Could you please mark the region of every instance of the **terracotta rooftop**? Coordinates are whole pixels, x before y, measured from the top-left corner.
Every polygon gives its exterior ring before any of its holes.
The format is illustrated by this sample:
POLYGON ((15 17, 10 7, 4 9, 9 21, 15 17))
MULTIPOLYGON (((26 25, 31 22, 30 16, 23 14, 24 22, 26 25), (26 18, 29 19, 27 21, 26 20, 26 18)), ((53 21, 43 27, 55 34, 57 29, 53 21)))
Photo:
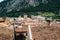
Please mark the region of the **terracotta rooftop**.
MULTIPOLYGON (((60 40, 60 24, 58 23, 51 22, 51 25, 48 25, 47 21, 46 23, 44 22, 39 23, 41 24, 34 23, 36 24, 31 25, 31 29, 33 38, 33 40, 60 40)), ((7 21, 6 19, 4 23, 0 23, 0 26, 7 27, 9 28, 7 29, 12 30, 12 26, 11 28, 9 27, 8 26, 10 18, 9 20, 7 17, 7 21), (5 24, 5 22, 6 22, 6 23, 5 24)), ((21 28, 16 28, 16 32, 26 32, 27 30, 27 25, 23 25, 23 27, 21 28)), ((30 21, 26 19, 28 23, 30 21)))
POLYGON ((59 37, 60 33, 60 28, 56 27, 34 27, 36 28, 32 28, 32 32, 33 40, 60 40, 60 35, 59 37))
POLYGON ((27 30, 27 26, 23 26, 22 28, 17 28, 15 29, 17 33, 18 32, 26 32, 27 30))
POLYGON ((1 16, 0 18, 0 22, 3 22, 4 20, 1 16))

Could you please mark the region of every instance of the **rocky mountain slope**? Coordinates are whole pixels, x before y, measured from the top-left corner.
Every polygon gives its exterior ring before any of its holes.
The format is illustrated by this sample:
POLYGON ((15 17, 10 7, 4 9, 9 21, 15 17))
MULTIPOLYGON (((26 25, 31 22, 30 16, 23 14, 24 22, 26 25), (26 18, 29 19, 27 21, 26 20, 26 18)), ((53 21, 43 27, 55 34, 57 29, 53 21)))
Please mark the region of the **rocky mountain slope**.
POLYGON ((4 1, 0 3, 0 11, 6 10, 4 11, 9 12, 13 10, 17 11, 21 11, 20 10, 29 8, 30 6, 34 7, 39 5, 39 4, 38 0, 4 0, 4 1))
POLYGON ((58 13, 60 8, 59 4, 60 6, 60 0, 4 0, 4 1, 0 3, 0 14, 3 15, 5 15, 5 13, 12 13, 25 12, 31 12, 44 11, 42 12, 46 11, 58 13), (1 14, 1 13, 2 13, 3 14, 1 14))

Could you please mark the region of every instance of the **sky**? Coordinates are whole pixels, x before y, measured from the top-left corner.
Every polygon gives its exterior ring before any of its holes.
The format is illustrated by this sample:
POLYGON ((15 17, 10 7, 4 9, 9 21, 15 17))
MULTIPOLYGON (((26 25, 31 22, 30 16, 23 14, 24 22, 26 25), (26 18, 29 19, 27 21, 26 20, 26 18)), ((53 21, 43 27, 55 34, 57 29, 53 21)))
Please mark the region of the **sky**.
POLYGON ((1 3, 3 0, 0 0, 1 3))

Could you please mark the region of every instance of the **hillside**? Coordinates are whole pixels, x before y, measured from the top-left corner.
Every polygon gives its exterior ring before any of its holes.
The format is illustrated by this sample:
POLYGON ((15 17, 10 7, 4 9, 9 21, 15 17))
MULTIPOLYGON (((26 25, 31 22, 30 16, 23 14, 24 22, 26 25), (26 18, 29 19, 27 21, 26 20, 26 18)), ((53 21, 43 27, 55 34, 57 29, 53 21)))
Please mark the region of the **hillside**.
MULTIPOLYGON (((22 15, 25 14, 20 12, 51 12, 52 12, 56 14, 59 14, 60 7, 59 3, 60 5, 60 0, 44 0, 46 1, 42 0, 4 0, 4 1, 0 3, 0 16, 6 15, 4 16, 9 15, 13 15, 18 14, 22 15)), ((30 13, 26 13, 28 14, 30 13)))

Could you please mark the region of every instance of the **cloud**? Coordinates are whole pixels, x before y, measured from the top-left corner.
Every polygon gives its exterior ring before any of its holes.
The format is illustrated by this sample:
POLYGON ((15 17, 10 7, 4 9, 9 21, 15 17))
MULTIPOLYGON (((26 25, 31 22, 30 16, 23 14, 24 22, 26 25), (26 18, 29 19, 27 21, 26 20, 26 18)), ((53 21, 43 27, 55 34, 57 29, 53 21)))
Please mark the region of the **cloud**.
POLYGON ((5 0, 0 0, 0 2, 1 2, 5 0))

